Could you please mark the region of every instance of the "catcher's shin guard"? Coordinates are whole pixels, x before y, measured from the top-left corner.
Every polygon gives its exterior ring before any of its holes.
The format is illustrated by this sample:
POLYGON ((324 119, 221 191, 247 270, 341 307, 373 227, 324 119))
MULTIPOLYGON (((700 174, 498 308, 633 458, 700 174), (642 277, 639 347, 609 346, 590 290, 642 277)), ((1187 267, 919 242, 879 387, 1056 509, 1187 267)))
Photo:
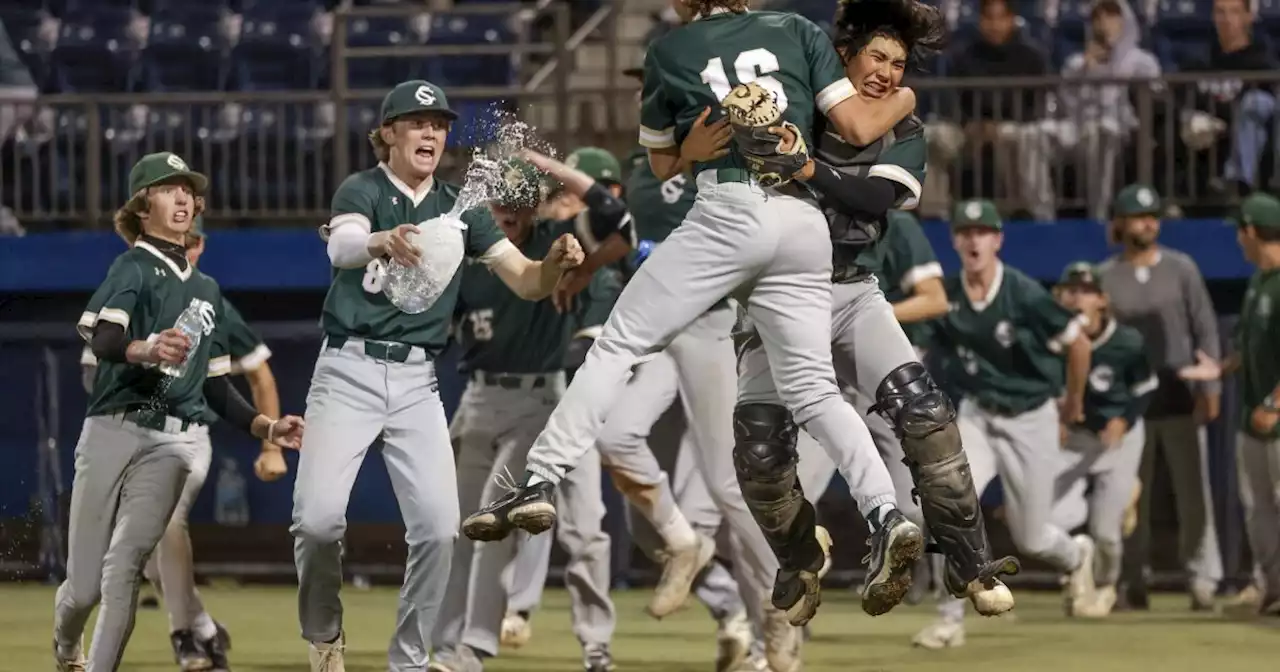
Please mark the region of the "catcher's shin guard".
POLYGON ((910 362, 895 369, 886 376, 876 391, 876 404, 870 409, 880 414, 893 426, 902 446, 929 534, 947 561, 943 579, 948 592, 957 597, 966 597, 994 586, 1000 574, 1015 574, 1019 569, 1018 560, 1012 556, 993 561, 978 496, 955 422, 956 412, 948 396, 937 388, 925 367, 920 362, 910 362))
POLYGON ((784 571, 817 570, 824 563, 824 553, 815 536, 816 512, 806 500, 797 476, 796 427, 789 412, 783 407, 771 404, 750 403, 737 405, 734 412, 734 466, 744 499, 784 571))

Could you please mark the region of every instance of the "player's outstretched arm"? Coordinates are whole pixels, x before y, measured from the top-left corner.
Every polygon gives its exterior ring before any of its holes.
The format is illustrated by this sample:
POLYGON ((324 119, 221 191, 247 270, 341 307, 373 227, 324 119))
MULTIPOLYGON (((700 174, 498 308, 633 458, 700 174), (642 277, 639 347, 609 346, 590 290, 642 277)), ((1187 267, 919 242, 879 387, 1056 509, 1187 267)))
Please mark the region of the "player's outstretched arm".
POLYGON ((583 262, 584 253, 576 238, 570 234, 564 234, 553 244, 551 249, 543 260, 537 261, 530 260, 517 250, 513 248, 494 261, 490 267, 507 286, 522 299, 536 301, 550 296, 560 279, 563 272, 578 266, 583 262))
POLYGON ((831 108, 826 115, 845 141, 859 147, 868 145, 887 133, 914 111, 916 104, 915 92, 907 87, 900 87, 880 100, 856 94, 845 99, 831 108))
POLYGON ((907 298, 892 305, 894 314, 899 323, 914 323, 926 321, 940 317, 948 312, 949 305, 941 277, 930 277, 918 281, 912 286, 911 295, 907 298))
POLYGON ((275 419, 261 413, 247 402, 236 388, 231 384, 226 375, 214 375, 206 379, 203 389, 209 407, 229 424, 242 430, 261 440, 272 443, 283 448, 300 449, 305 424, 302 418, 290 415, 275 419))

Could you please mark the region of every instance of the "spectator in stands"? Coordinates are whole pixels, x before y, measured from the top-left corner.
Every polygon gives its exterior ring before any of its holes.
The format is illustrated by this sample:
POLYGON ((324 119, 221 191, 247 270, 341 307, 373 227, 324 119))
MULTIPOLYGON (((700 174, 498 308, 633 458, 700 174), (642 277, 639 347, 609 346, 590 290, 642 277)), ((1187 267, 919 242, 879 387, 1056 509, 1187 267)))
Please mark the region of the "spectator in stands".
MULTIPOLYGON (((990 143, 994 147, 996 178, 1002 186, 1005 194, 1029 210, 1033 204, 1030 199, 1036 193, 1016 168, 1019 146, 1029 134, 1038 130, 1031 122, 1043 118, 1043 101, 1038 91, 1012 88, 988 89, 963 89, 958 98, 958 123, 947 121, 929 124, 927 128, 932 163, 936 163, 924 188, 937 190, 934 195, 945 212, 950 206, 949 167, 962 147, 968 143, 972 152, 980 151, 984 144, 990 143)), ((949 56, 951 64, 947 74, 957 78, 977 77, 1042 76, 1050 74, 1047 58, 1018 29, 1019 18, 1011 0, 981 0, 978 27, 979 38, 957 49, 949 56)))
POLYGON ((20 59, 10 40, 2 21, 0 21, 0 144, 9 139, 17 128, 30 117, 34 109, 33 103, 37 94, 37 87, 31 73, 20 59))
POLYGON ((1115 186, 1120 153, 1138 122, 1129 94, 1131 88, 1124 84, 1087 84, 1087 80, 1128 79, 1149 79, 1159 77, 1162 71, 1155 56, 1139 46, 1140 30, 1137 19, 1127 0, 1096 0, 1092 6, 1085 50, 1068 58, 1061 73, 1065 80, 1059 93, 1060 118, 1043 123, 1035 142, 1024 143, 1025 153, 1019 167, 1020 172, 1034 176, 1031 182, 1039 192, 1034 211, 1038 219, 1052 218, 1055 208, 1055 196, 1049 174, 1051 163, 1064 151, 1072 154, 1083 182, 1089 217, 1105 220, 1115 186))
MULTIPOLYGON (((1226 191, 1237 184, 1250 191, 1257 187, 1262 153, 1269 137, 1269 127, 1275 111, 1276 99, 1265 84, 1243 84, 1240 80, 1213 78, 1199 81, 1194 107, 1183 114, 1181 137, 1191 150, 1204 150, 1219 143, 1220 135, 1227 127, 1224 118, 1233 120, 1230 137, 1222 139, 1223 153, 1228 155, 1220 178, 1215 178, 1211 184, 1217 191, 1226 191)), ((1248 0, 1213 0, 1213 16, 1217 39, 1212 45, 1207 61, 1186 65, 1186 71, 1221 72, 1272 71, 1278 66, 1266 43, 1255 40, 1253 34, 1254 12, 1248 0)))
POLYGON ((1219 415, 1221 386, 1219 380, 1198 381, 1191 373, 1199 365, 1218 361, 1221 353, 1217 321, 1206 284, 1194 260, 1186 254, 1159 245, 1161 203, 1158 192, 1147 186, 1132 184, 1116 196, 1109 236, 1124 249, 1101 265, 1098 272, 1116 318, 1142 333, 1151 368, 1160 380, 1144 418, 1147 435, 1140 472, 1142 488, 1137 529, 1126 544, 1122 581, 1126 584, 1123 603, 1132 608, 1148 608, 1146 576, 1150 558, 1151 504, 1157 452, 1162 453, 1170 476, 1180 530, 1180 552, 1190 578, 1192 610, 1210 610, 1223 572, 1207 479, 1206 458, 1206 425, 1219 415))

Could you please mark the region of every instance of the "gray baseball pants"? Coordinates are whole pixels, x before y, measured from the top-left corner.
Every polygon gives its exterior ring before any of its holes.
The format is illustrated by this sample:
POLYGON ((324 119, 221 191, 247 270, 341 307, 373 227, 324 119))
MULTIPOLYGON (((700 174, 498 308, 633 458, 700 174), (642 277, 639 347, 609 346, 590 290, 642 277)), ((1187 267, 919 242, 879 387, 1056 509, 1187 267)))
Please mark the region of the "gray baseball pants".
POLYGON ((1242 432, 1237 435, 1237 463, 1241 502, 1244 508, 1248 535, 1255 562, 1261 573, 1262 587, 1268 597, 1280 596, 1280 440, 1262 440, 1242 432))
POLYGON ((1223 577, 1222 561, 1217 539, 1207 467, 1207 437, 1204 427, 1197 425, 1193 416, 1146 419, 1146 441, 1139 473, 1143 488, 1140 498, 1137 527, 1129 540, 1123 568, 1124 580, 1133 583, 1145 583, 1144 574, 1149 564, 1150 548, 1150 510, 1157 451, 1163 451, 1171 480, 1179 522, 1179 548, 1192 582, 1215 590, 1223 577))
POLYGON ((1145 436, 1144 422, 1140 418, 1116 446, 1105 446, 1095 432, 1078 426, 1070 429, 1064 449, 1066 468, 1058 477, 1055 489, 1058 498, 1054 505, 1053 521, 1062 529, 1071 530, 1088 521, 1089 534, 1095 544, 1094 578, 1098 586, 1115 585, 1120 575, 1123 553, 1123 520, 1137 483, 1145 436), (1086 489, 1091 479, 1093 487, 1086 498, 1086 489))
POLYGON ((408 554, 404 583, 399 596, 396 625, 388 653, 390 672, 425 670, 432 647, 432 635, 449 578, 452 547, 460 524, 454 460, 434 366, 421 348, 414 347, 403 364, 366 355, 364 340, 350 339, 337 349, 324 345, 317 360, 307 401, 307 437, 301 452, 295 485, 292 532, 295 539, 295 558, 299 579, 299 615, 302 637, 313 642, 333 641, 342 632, 341 569, 342 543, 351 488, 371 444, 381 435, 383 456, 405 525, 408 554))
MULTIPOLYGON (((458 443, 458 487, 460 508, 469 513, 502 495, 501 476, 523 473, 526 453, 566 387, 563 373, 503 377, 523 381, 519 387, 488 385, 475 378, 466 389, 451 432, 458 443)), ((567 552, 566 583, 570 595, 572 627, 582 645, 609 644, 616 623, 615 608, 608 594, 610 574, 610 539, 602 526, 603 514, 600 463, 596 452, 589 451, 556 491, 558 517, 555 536, 567 552)), ((498 542, 475 542, 460 537, 454 545, 452 571, 435 637, 438 648, 449 648, 461 644, 490 656, 497 655, 501 622, 508 609, 506 590, 493 590, 516 557, 515 539, 510 537, 498 542)), ((537 580, 541 586, 546 577, 527 576, 525 571, 513 571, 511 581, 537 580)))
POLYGON ((69 522, 67 579, 56 590, 54 640, 61 657, 71 658, 80 645, 85 627, 94 607, 101 605, 87 661, 89 672, 113 672, 118 669, 134 625, 138 587, 143 569, 172 516, 188 474, 189 466, 204 428, 196 424, 185 428, 177 418, 165 418, 164 429, 146 429, 118 414, 86 417, 75 452, 75 472, 69 522))
POLYGON ((162 537, 144 570, 144 574, 162 598, 169 617, 169 632, 192 630, 202 639, 212 638, 216 626, 212 618, 206 611, 195 584, 193 552, 188 527, 189 513, 205 482, 211 465, 212 451, 208 427, 201 426, 190 430, 198 437, 188 467, 189 473, 183 486, 179 500, 162 537))

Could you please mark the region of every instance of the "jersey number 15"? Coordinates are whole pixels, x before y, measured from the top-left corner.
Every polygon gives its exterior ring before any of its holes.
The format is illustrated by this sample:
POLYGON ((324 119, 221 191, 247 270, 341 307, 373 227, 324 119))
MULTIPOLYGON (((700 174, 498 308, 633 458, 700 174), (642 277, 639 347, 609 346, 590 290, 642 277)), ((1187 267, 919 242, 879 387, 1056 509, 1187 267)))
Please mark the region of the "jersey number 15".
MULTIPOLYGON (((769 73, 780 72, 780 64, 776 55, 764 47, 741 52, 734 60, 734 70, 738 84, 757 83, 774 94, 779 111, 786 111, 788 104, 788 99, 781 83, 769 73)), ((701 73, 701 81, 709 86, 717 100, 722 101, 727 97, 733 87, 729 80, 722 58, 718 57, 709 60, 701 73)))

